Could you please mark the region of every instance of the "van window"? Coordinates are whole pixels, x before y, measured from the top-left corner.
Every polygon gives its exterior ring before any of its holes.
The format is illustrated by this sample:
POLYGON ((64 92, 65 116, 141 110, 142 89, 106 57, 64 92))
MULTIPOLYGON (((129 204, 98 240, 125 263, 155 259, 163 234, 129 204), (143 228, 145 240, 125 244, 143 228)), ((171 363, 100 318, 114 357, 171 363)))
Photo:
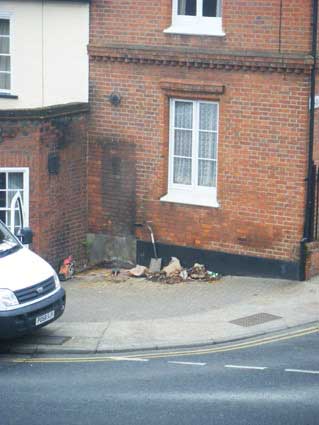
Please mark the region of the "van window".
POLYGON ((21 248, 20 244, 17 240, 9 231, 0 220, 0 257, 7 255, 21 248))

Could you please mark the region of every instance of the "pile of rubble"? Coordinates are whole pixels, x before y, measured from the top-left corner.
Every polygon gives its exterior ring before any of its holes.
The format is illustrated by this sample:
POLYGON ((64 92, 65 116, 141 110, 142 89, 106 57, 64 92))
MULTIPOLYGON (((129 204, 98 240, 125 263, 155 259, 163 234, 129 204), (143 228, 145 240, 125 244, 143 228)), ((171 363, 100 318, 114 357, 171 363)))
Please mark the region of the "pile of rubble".
POLYGON ((148 280, 156 282, 161 282, 169 284, 173 284, 187 281, 191 281, 196 280, 201 281, 212 282, 220 279, 221 275, 217 273, 207 270, 204 265, 196 263, 191 268, 187 269, 182 267, 180 262, 178 258, 172 257, 170 262, 167 266, 163 268, 158 272, 151 272, 147 267, 139 265, 129 270, 129 275, 136 277, 146 277, 148 280))

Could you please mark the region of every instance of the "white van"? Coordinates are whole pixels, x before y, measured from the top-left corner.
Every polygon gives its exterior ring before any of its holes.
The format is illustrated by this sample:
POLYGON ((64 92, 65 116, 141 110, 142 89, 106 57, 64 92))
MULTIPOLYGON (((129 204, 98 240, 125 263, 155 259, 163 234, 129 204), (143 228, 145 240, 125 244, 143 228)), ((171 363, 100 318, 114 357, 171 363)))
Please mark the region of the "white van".
POLYGON ((36 329, 46 325, 55 320, 63 314, 65 307, 65 291, 61 286, 57 274, 50 265, 34 253, 24 246, 32 242, 32 233, 30 229, 26 228, 22 228, 17 236, 13 235, 0 219, 0 338, 11 338, 27 334, 36 329))

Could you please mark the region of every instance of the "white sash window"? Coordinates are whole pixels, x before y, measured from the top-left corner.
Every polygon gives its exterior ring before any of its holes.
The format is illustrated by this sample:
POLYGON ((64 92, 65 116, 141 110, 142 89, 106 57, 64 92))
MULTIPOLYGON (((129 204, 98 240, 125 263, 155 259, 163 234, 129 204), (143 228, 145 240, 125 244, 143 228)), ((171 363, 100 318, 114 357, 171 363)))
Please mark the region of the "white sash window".
POLYGON ((10 41, 10 20, 6 19, 0 18, 0 92, 9 93, 11 89, 11 59, 10 48, 11 50, 10 41))
POLYGON ((218 102, 184 100, 180 99, 171 99, 170 102, 169 171, 168 192, 161 200, 163 201, 217 207, 217 155, 218 133, 218 120, 219 106, 218 102))
POLYGON ((187 34, 221 36, 225 35, 222 29, 222 9, 221 0, 173 0, 172 19, 172 26, 163 31, 168 33, 187 34))

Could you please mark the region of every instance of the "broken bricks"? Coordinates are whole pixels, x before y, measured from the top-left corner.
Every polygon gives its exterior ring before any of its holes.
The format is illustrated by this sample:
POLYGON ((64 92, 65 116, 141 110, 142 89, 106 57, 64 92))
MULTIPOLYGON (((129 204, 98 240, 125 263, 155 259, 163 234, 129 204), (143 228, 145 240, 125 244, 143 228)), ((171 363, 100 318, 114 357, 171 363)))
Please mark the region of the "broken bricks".
POLYGON ((192 268, 188 269, 182 267, 179 259, 175 257, 172 257, 170 263, 159 272, 151 272, 147 267, 139 265, 133 268, 128 271, 129 275, 135 277, 145 277, 149 280, 155 282, 161 282, 169 284, 191 281, 193 280, 210 282, 218 280, 222 277, 217 273, 207 270, 204 265, 197 263, 194 264, 192 268))
POLYGON ((150 273, 149 271, 146 273, 146 277, 148 280, 168 283, 170 284, 195 280, 200 281, 212 282, 220 279, 221 277, 218 273, 207 270, 203 264, 195 263, 191 269, 182 268, 179 258, 172 257, 170 262, 168 266, 164 267, 159 273, 150 273))
POLYGON ((175 275, 179 275, 180 273, 183 269, 178 258, 174 257, 172 257, 170 262, 167 266, 163 268, 161 272, 165 274, 165 275, 169 277, 175 275))
POLYGON ((143 277, 145 276, 148 269, 147 268, 147 267, 139 265, 136 265, 136 266, 128 271, 129 275, 130 275, 134 277, 143 277))
POLYGON ((191 277, 193 279, 198 280, 205 279, 206 275, 206 270, 204 265, 197 263, 195 263, 191 269, 189 271, 189 277, 191 277))

